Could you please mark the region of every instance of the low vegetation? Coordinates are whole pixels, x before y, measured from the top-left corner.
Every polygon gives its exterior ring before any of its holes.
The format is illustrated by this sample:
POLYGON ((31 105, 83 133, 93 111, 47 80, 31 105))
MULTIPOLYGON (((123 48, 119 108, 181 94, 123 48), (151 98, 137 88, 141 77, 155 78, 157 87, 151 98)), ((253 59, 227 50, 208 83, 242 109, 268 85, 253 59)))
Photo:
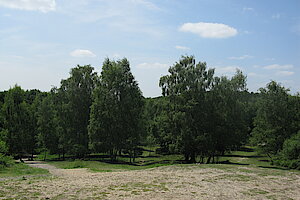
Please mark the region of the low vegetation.
POLYGON ((12 164, 8 167, 7 167, 0 169, 0 179, 4 179, 13 177, 17 177, 21 178, 31 176, 40 176, 49 175, 49 174, 48 170, 44 169, 36 168, 31 167, 23 163, 15 163, 13 164, 12 164))

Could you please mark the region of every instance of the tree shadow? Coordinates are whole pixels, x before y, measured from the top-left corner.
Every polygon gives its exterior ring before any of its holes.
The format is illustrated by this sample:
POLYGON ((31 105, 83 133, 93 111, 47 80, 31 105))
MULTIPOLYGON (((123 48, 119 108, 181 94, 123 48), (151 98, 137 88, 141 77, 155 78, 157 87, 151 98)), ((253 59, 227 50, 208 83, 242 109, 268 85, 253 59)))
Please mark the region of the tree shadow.
POLYGON ((251 148, 245 147, 241 147, 237 149, 239 150, 238 151, 250 152, 254 152, 255 151, 251 148))
POLYGON ((263 159, 261 160, 258 161, 265 162, 270 162, 270 160, 263 159))
POLYGON ((287 168, 276 166, 258 166, 258 167, 266 169, 271 169, 284 170, 290 170, 287 168))
POLYGON ((224 161, 222 161, 215 163, 218 164, 224 164, 233 165, 237 165, 246 166, 251 164, 241 163, 232 162, 228 160, 224 161))
POLYGON ((228 154, 230 155, 225 155, 222 157, 230 157, 245 158, 261 158, 266 156, 261 156, 255 155, 251 156, 245 155, 240 155, 228 154))

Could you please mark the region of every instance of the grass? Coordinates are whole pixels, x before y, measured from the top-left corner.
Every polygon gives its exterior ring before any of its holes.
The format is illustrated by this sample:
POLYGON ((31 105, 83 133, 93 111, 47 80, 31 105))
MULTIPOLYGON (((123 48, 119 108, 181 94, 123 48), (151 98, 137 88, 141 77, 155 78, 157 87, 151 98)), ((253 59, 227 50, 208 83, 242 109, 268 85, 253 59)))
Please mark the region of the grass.
POLYGON ((135 170, 139 170, 157 167, 166 165, 168 164, 160 164, 158 163, 149 165, 145 165, 141 166, 141 165, 124 164, 119 164, 109 163, 98 161, 88 161, 80 160, 77 160, 73 161, 53 161, 47 162, 59 168, 68 169, 83 168, 87 168, 95 172, 107 172, 120 171, 135 170))
POLYGON ((23 176, 30 175, 45 175, 49 174, 48 170, 38 168, 30 167, 28 165, 21 163, 15 163, 15 164, 9 167, 0 169, 0 178, 13 177, 23 176))
MULTIPOLYGON (((196 166, 193 164, 183 164, 183 155, 160 155, 155 153, 155 148, 152 147, 145 149, 144 153, 137 158, 136 157, 135 163, 129 163, 129 158, 125 155, 119 156, 117 162, 111 162, 108 156, 104 154, 93 154, 88 158, 84 160, 77 160, 71 159, 64 161, 57 161, 55 155, 49 156, 55 160, 49 160, 48 163, 53 165, 59 168, 67 169, 82 168, 87 168, 95 172, 109 172, 118 171, 137 170, 141 170, 151 168, 176 164, 176 166, 186 167, 191 166, 196 166)), ((282 167, 273 166, 269 160, 269 158, 264 155, 259 154, 254 147, 248 146, 239 151, 233 151, 223 156, 218 158, 218 164, 204 164, 196 165, 202 168, 212 168, 224 170, 229 171, 235 171, 238 167, 241 172, 250 173, 254 172, 252 168, 256 168, 255 173, 260 173, 261 176, 275 175, 283 175, 287 171, 293 171, 300 172, 296 170, 288 170, 282 167)))
POLYGON ((160 155, 155 153, 155 148, 149 146, 143 153, 143 154, 136 158, 134 163, 130 163, 128 156, 124 155, 122 156, 118 156, 118 160, 112 163, 108 156, 104 154, 92 154, 87 158, 82 160, 78 159, 68 159, 64 161, 58 161, 56 155, 49 156, 49 158, 48 163, 55 166, 59 168, 68 169, 83 168, 87 168, 95 172, 108 172, 119 171, 136 170, 140 170, 158 167, 161 166, 165 166, 180 163, 183 157, 180 155, 160 155))
POLYGON ((238 151, 233 151, 230 153, 224 156, 220 157, 219 161, 229 161, 229 163, 240 165, 246 165, 262 167, 274 167, 271 163, 268 157, 264 155, 259 154, 254 147, 251 147, 247 146, 249 147, 244 148, 248 150, 238 151))

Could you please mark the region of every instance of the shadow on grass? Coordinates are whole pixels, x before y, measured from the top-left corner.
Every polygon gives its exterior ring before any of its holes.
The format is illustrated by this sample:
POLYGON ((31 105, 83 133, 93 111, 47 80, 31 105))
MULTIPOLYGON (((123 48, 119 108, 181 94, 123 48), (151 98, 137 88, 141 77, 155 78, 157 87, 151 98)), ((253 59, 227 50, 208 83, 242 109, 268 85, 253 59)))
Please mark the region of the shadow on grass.
POLYGON ((261 158, 266 156, 250 155, 252 156, 246 155, 236 155, 232 154, 234 155, 225 155, 222 157, 230 157, 245 158, 261 158))
POLYGON ((143 167, 143 166, 160 165, 158 164, 165 165, 178 164, 182 164, 185 162, 182 160, 163 160, 148 162, 150 161, 140 162, 136 162, 132 163, 125 161, 117 160, 113 161, 109 160, 102 160, 97 162, 100 162, 110 164, 117 164, 124 165, 139 166, 143 167))
POLYGON ((276 166, 258 166, 258 167, 267 169, 271 169, 284 170, 290 170, 287 168, 276 166))
POLYGON ((250 152, 254 152, 255 151, 251 148, 247 147, 242 147, 238 148, 238 151, 250 152))
POLYGON ((270 160, 262 159, 264 160, 260 160, 258 161, 265 162, 270 162, 270 160))
POLYGON ((223 164, 234 165, 238 165, 245 166, 250 165, 245 163, 240 163, 232 162, 228 160, 225 161, 217 162, 217 164, 223 164))

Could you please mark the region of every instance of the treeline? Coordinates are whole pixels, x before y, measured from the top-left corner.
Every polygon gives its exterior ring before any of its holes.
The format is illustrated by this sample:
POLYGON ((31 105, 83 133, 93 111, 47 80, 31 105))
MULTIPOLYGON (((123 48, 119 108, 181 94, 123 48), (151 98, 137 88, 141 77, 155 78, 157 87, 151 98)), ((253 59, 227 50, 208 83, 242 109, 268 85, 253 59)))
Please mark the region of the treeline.
POLYGON ((140 152, 140 147, 148 145, 159 146, 156 153, 167 154, 183 154, 186 162, 216 163, 218 158, 226 152, 237 149, 250 142, 258 146, 261 151, 269 156, 272 162, 292 168, 300 168, 300 95, 291 96, 287 90, 279 84, 273 81, 256 93, 248 93, 246 85, 246 76, 240 71, 230 78, 224 76, 219 77, 214 74, 214 69, 208 69, 206 63, 196 63, 195 58, 191 56, 185 56, 169 68, 169 74, 161 78, 159 83, 163 96, 155 98, 144 98, 137 82, 131 72, 128 60, 124 59, 116 61, 106 59, 103 64, 101 73, 97 74, 90 65, 76 67, 71 70, 69 78, 61 81, 60 87, 52 88, 50 92, 43 92, 36 90, 23 91, 20 86, 16 86, 7 91, 0 92, 0 164, 5 165, 9 160, 7 156, 19 157, 41 153, 59 154, 63 160, 66 154, 81 158, 93 153, 106 153, 115 161, 118 155, 125 154, 130 157, 130 163, 140 152))

